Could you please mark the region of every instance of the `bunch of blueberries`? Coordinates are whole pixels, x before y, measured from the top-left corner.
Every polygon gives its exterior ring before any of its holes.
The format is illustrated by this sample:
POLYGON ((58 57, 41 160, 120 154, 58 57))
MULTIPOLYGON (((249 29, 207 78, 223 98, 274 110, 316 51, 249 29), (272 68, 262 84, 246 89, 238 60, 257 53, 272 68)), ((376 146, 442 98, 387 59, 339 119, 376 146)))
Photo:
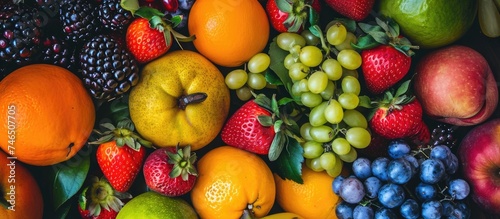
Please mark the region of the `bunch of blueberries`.
POLYGON ((459 167, 459 160, 447 145, 426 146, 412 150, 409 144, 403 140, 394 140, 389 143, 387 151, 388 157, 378 157, 372 160, 364 157, 358 157, 352 164, 352 175, 347 177, 340 175, 334 179, 332 186, 334 193, 340 196, 342 200, 336 207, 336 214, 339 219, 348 218, 356 219, 361 218, 365 219, 398 218, 414 219, 419 218, 469 218, 470 210, 465 201, 470 191, 469 185, 465 180, 458 178, 456 173, 459 167))

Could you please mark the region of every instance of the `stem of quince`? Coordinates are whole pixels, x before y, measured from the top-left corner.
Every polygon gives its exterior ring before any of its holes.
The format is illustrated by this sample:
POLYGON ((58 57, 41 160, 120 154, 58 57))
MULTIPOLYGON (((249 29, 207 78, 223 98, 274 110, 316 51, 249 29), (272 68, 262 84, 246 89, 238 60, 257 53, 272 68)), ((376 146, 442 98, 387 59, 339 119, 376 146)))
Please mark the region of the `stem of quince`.
POLYGON ((197 92, 197 93, 190 94, 182 96, 178 99, 178 107, 183 110, 186 109, 187 105, 194 103, 200 103, 204 101, 209 96, 205 93, 201 92, 197 92))

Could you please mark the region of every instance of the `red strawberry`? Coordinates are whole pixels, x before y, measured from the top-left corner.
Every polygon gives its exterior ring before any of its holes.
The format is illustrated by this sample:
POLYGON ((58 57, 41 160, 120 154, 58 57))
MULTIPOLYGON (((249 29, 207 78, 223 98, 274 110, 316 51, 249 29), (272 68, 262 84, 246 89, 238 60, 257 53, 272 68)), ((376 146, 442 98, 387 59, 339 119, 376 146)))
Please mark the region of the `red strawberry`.
POLYGON ((380 45, 374 48, 362 51, 361 55, 362 57, 362 65, 361 65, 365 82, 368 90, 374 94, 379 94, 393 86, 403 78, 409 71, 411 63, 411 57, 397 50, 393 46, 385 45, 380 45))
POLYGON ((221 137, 224 142, 229 145, 255 153, 264 155, 269 153, 269 150, 275 136, 275 131, 273 125, 269 123, 265 124, 261 123, 264 122, 259 117, 271 118, 271 112, 257 104, 255 100, 249 100, 235 112, 224 126, 221 133, 221 137))
POLYGON ((369 14, 371 10, 373 7, 375 0, 325 0, 326 3, 333 9, 342 15, 347 17, 356 21, 360 21, 365 19, 369 14))
POLYGON ((133 197, 127 193, 121 193, 113 189, 109 183, 104 178, 100 179, 96 177, 92 177, 91 180, 92 184, 84 189, 80 195, 78 201, 78 210, 80 214, 83 219, 115 219, 118 213, 123 206, 125 201, 130 199, 133 197))
POLYGON ((390 91, 386 92, 382 100, 377 102, 377 106, 370 116, 369 124, 372 131, 381 136, 390 140, 392 139, 407 138, 415 135, 422 122, 422 107, 419 101, 413 96, 409 96, 406 94, 409 84, 409 80, 401 85, 396 94, 391 93, 390 91))
POLYGON ((173 197, 183 195, 189 192, 193 187, 197 177, 197 173, 195 168, 196 154, 191 152, 189 145, 181 149, 172 147, 162 148, 156 150, 149 155, 144 163, 143 170, 146 185, 152 190, 167 196, 173 197))
POLYGON ((321 8, 319 0, 297 0, 292 3, 287 0, 268 0, 266 6, 266 11, 270 20, 270 22, 274 29, 280 32, 301 32, 304 28, 307 20, 312 18, 314 22, 317 22, 313 19, 319 17, 316 15, 320 12, 321 8), (309 10, 311 6, 316 14, 309 14, 309 10))
POLYGON ((112 187, 119 192, 124 192, 128 190, 134 181, 142 166, 146 152, 144 146, 149 146, 150 143, 138 137, 137 134, 133 133, 133 124, 129 119, 125 119, 118 123, 116 129, 112 124, 108 123, 100 125, 109 130, 103 133, 96 131, 103 136, 90 144, 99 144, 96 154, 98 164, 104 175, 109 181, 112 187))
POLYGON ((413 142, 416 145, 425 145, 429 143, 431 138, 431 135, 428 126, 423 122, 425 121, 421 121, 421 123, 417 125, 417 127, 415 130, 413 135, 409 137, 413 142))

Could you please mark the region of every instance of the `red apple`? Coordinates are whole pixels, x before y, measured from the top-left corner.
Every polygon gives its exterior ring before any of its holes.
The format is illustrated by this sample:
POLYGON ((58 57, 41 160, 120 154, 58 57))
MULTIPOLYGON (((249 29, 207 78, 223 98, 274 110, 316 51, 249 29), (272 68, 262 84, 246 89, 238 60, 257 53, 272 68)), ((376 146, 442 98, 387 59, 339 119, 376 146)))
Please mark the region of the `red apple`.
POLYGON ((41 192, 36 181, 27 168, 24 167, 22 163, 13 157, 9 157, 2 151, 0 151, 0 218, 5 219, 16 219, 20 218, 41 219, 43 216, 43 200, 41 192))
POLYGON ((474 201, 481 207, 488 211, 495 213, 500 214, 500 118, 496 118, 487 122, 480 124, 469 131, 461 142, 458 154, 463 167, 464 178, 467 180, 471 187, 471 194, 474 201))
POLYGON ((498 103, 498 90, 496 81, 486 59, 480 53, 469 47, 457 45, 454 45, 433 51, 425 56, 417 63, 414 81, 414 89, 416 97, 420 100, 425 114, 436 120, 454 125, 465 126, 476 125, 483 122, 492 115, 498 103))

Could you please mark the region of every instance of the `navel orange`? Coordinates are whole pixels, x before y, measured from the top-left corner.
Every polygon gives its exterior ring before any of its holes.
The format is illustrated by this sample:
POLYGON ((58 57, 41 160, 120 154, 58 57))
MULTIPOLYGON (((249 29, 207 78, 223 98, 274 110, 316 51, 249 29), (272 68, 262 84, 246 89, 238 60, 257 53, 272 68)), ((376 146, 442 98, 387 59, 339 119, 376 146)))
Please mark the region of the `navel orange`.
POLYGON ((248 61, 251 57, 264 49, 268 41, 270 29, 267 15, 263 7, 258 0, 196 0, 190 11, 188 22, 188 28, 190 35, 195 35, 196 38, 193 43, 196 49, 203 55, 216 64, 227 67, 234 67, 239 66, 248 61))
POLYGON ((28 164, 41 166, 52 165, 70 159, 83 147, 91 133, 95 123, 95 110, 93 102, 82 82, 77 76, 65 69, 54 65, 40 64, 33 64, 18 69, 6 76, 0 83, 0 140, 0 146, 5 152, 23 162, 28 164))
POLYGON ((276 185, 276 195, 277 203, 286 211, 297 214, 306 219, 330 219, 337 218, 335 212, 335 207, 340 198, 332 191, 332 183, 334 178, 328 175, 325 171, 317 172, 312 170, 304 165, 302 171, 303 184, 300 184, 288 179, 285 180, 276 174, 274 174, 276 185))
POLYGON ((241 217, 246 209, 252 211, 257 218, 267 215, 274 204, 276 192, 272 172, 264 161, 258 155, 230 146, 221 146, 211 150, 201 157, 197 164, 198 176, 197 180, 191 192, 191 199, 194 207, 201 218, 214 218, 237 219, 241 217))

